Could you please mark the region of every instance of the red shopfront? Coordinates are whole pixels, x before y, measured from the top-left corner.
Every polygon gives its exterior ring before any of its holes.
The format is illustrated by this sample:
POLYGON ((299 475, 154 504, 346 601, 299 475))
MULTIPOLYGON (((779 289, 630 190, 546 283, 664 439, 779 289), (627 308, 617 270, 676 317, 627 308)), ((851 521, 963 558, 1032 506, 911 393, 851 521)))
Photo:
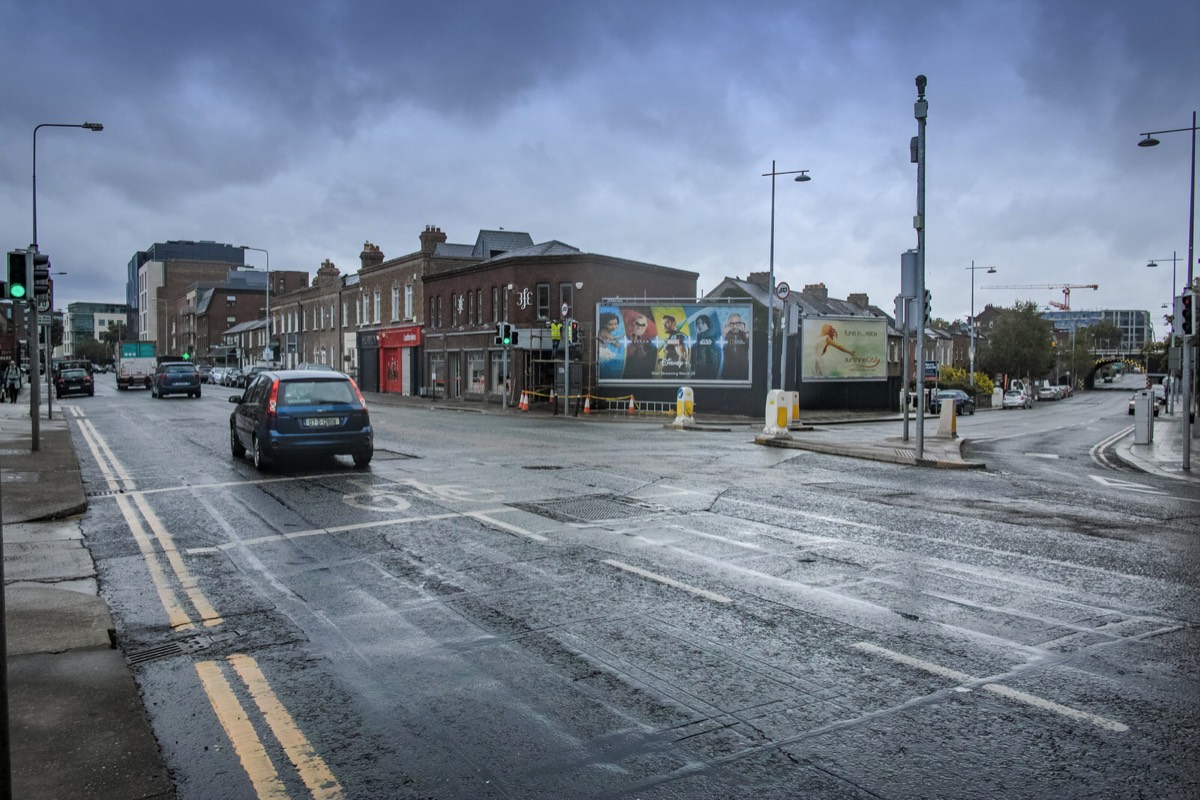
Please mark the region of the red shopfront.
POLYGON ((412 395, 416 393, 414 387, 419 386, 419 348, 422 341, 421 326, 409 326, 378 331, 380 391, 386 393, 412 395))

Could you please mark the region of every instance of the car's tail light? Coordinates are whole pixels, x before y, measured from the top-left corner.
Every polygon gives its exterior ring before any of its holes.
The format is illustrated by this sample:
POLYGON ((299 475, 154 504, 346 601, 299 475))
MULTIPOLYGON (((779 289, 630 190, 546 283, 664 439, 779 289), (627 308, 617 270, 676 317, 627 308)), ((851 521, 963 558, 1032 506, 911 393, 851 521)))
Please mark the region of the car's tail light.
POLYGON ((366 409, 365 401, 358 387, 354 380, 351 377, 349 380, 361 406, 366 409))
POLYGON ((275 379, 272 384, 267 404, 267 417, 269 422, 273 427, 276 417, 279 383, 279 379, 275 379))

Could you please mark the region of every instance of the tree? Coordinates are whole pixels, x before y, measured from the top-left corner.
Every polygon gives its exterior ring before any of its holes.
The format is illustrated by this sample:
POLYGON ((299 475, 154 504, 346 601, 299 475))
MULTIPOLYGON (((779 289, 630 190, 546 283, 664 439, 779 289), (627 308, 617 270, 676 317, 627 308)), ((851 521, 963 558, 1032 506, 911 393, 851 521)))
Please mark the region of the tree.
POLYGON ((989 329, 985 346, 977 359, 985 371, 994 374, 1004 374, 1014 377, 1030 378, 1046 374, 1054 366, 1054 355, 1051 343, 1053 339, 1053 328, 1050 322, 1042 318, 1035 301, 1017 302, 1012 309, 1002 309, 994 325, 989 329))
POLYGON ((125 322, 113 321, 108 324, 107 330, 100 334, 100 340, 105 343, 108 349, 107 359, 114 358, 117 345, 128 337, 125 322))
POLYGON ((1098 350, 1119 350, 1123 339, 1123 331, 1110 320, 1102 320, 1084 329, 1090 334, 1098 350))
POLYGON ((106 361, 108 356, 108 349, 107 345, 94 339, 86 339, 76 342, 74 349, 74 356, 79 359, 86 359, 94 363, 101 363, 106 361))

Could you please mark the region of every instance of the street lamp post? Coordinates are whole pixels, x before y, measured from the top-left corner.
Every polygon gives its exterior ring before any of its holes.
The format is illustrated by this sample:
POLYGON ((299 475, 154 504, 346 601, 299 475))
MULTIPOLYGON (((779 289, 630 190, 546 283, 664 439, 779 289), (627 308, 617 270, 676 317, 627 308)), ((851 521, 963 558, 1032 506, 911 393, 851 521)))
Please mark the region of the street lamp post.
POLYGON ((994 266, 982 267, 984 266, 976 267, 972 259, 971 266, 966 268, 971 271, 971 309, 970 332, 969 354, 970 376, 969 381, 974 393, 974 373, 975 355, 976 349, 975 345, 976 331, 974 298, 975 276, 975 271, 979 269, 986 269, 988 274, 995 274, 997 271, 994 266))
MULTIPOLYGON (((38 374, 41 356, 38 343, 38 312, 35 304, 31 303, 33 313, 29 315, 30 365, 31 439, 31 450, 36 451, 40 449, 40 424, 39 420, 40 392, 40 378, 38 374)), ((86 122, 81 124, 43 123, 36 125, 33 130, 32 143, 32 242, 29 249, 36 255, 38 250, 36 175, 37 147, 37 132, 44 127, 78 128, 96 132, 104 130, 101 123, 86 122)), ((52 329, 52 324, 47 331, 47 347, 49 352, 50 340, 49 333, 52 329)), ((51 306, 48 310, 52 318, 53 310, 51 306)), ((49 398, 50 392, 48 383, 47 391, 49 398)), ((49 382, 49 370, 46 378, 49 382)))
MULTIPOLYGON (((1175 294, 1178 288, 1176 270, 1177 252, 1173 251, 1171 260, 1172 264, 1172 285, 1170 294, 1170 298, 1173 306, 1175 294)), ((1167 390, 1168 403, 1167 414, 1173 413, 1173 409, 1177 404, 1172 402, 1175 392, 1171 391, 1171 387, 1168 383, 1167 390)), ((1174 335, 1178 327, 1172 319, 1171 332, 1168 347, 1168 352, 1174 341, 1174 335)), ((1157 268, 1158 264, 1152 258, 1147 265, 1148 268, 1157 268)), ((1171 380, 1168 358, 1167 381, 1171 380)), ((1164 303, 1163 308, 1171 307, 1164 303)), ((1167 261, 1165 258, 1157 260, 1167 261)))
MULTIPOLYGON (((266 258, 266 285, 265 304, 266 326, 266 346, 265 350, 273 353, 270 348, 271 342, 270 343, 271 336, 270 329, 271 325, 270 316, 270 276, 269 253, 266 249, 242 245, 238 248, 245 250, 252 250, 264 253, 266 258)), ((271 361, 275 361, 272 356, 271 361)))
POLYGON ((773 386, 774 381, 773 366, 773 349, 774 317, 773 312, 775 292, 774 267, 775 217, 775 197, 776 175, 796 175, 795 182, 806 182, 811 180, 807 170, 788 171, 780 172, 776 171, 776 163, 773 159, 771 172, 762 175, 772 177, 771 188, 771 209, 770 248, 768 292, 767 351, 767 378, 766 387, 769 394, 773 386))
MULTIPOLYGON (((1195 254, 1194 248, 1195 220, 1196 146, 1197 112, 1193 110, 1191 127, 1141 133, 1145 138, 1137 144, 1141 147, 1153 147, 1161 142, 1153 136, 1176 132, 1191 132, 1191 158, 1188 227, 1187 291, 1194 291, 1194 276, 1195 254)), ((1181 353, 1182 359, 1183 440, 1182 447, 1182 469, 1190 472, 1191 411, 1193 400, 1192 351, 1193 347, 1191 341, 1183 341, 1181 353)))

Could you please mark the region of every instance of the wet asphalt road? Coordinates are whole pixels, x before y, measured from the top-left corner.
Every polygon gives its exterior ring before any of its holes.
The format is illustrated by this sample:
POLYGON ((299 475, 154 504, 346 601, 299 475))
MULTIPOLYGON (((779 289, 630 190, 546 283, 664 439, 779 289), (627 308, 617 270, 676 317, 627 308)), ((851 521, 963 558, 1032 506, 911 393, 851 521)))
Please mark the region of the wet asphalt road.
MULTIPOLYGON (((997 470, 943 472, 753 446, 753 428, 702 434, 664 430, 661 425, 375 407, 376 458, 365 472, 340 459, 259 472, 229 454, 227 389, 207 387, 201 401, 117 392, 102 382, 96 397, 73 401, 72 426, 92 504, 82 526, 181 798, 321 797, 374 798, 892 798, 1195 797, 1200 790, 1200 654, 1196 498, 1121 490, 1092 477, 1104 469, 1089 459, 1061 458, 1048 481, 1043 458, 1010 455, 1056 448, 1046 431, 1020 432, 1016 412, 979 414, 958 423, 961 435, 1013 443, 997 470)), ((1112 412, 1088 404, 1088 425, 1062 435, 1064 454, 1128 425, 1116 401, 1112 412)))

